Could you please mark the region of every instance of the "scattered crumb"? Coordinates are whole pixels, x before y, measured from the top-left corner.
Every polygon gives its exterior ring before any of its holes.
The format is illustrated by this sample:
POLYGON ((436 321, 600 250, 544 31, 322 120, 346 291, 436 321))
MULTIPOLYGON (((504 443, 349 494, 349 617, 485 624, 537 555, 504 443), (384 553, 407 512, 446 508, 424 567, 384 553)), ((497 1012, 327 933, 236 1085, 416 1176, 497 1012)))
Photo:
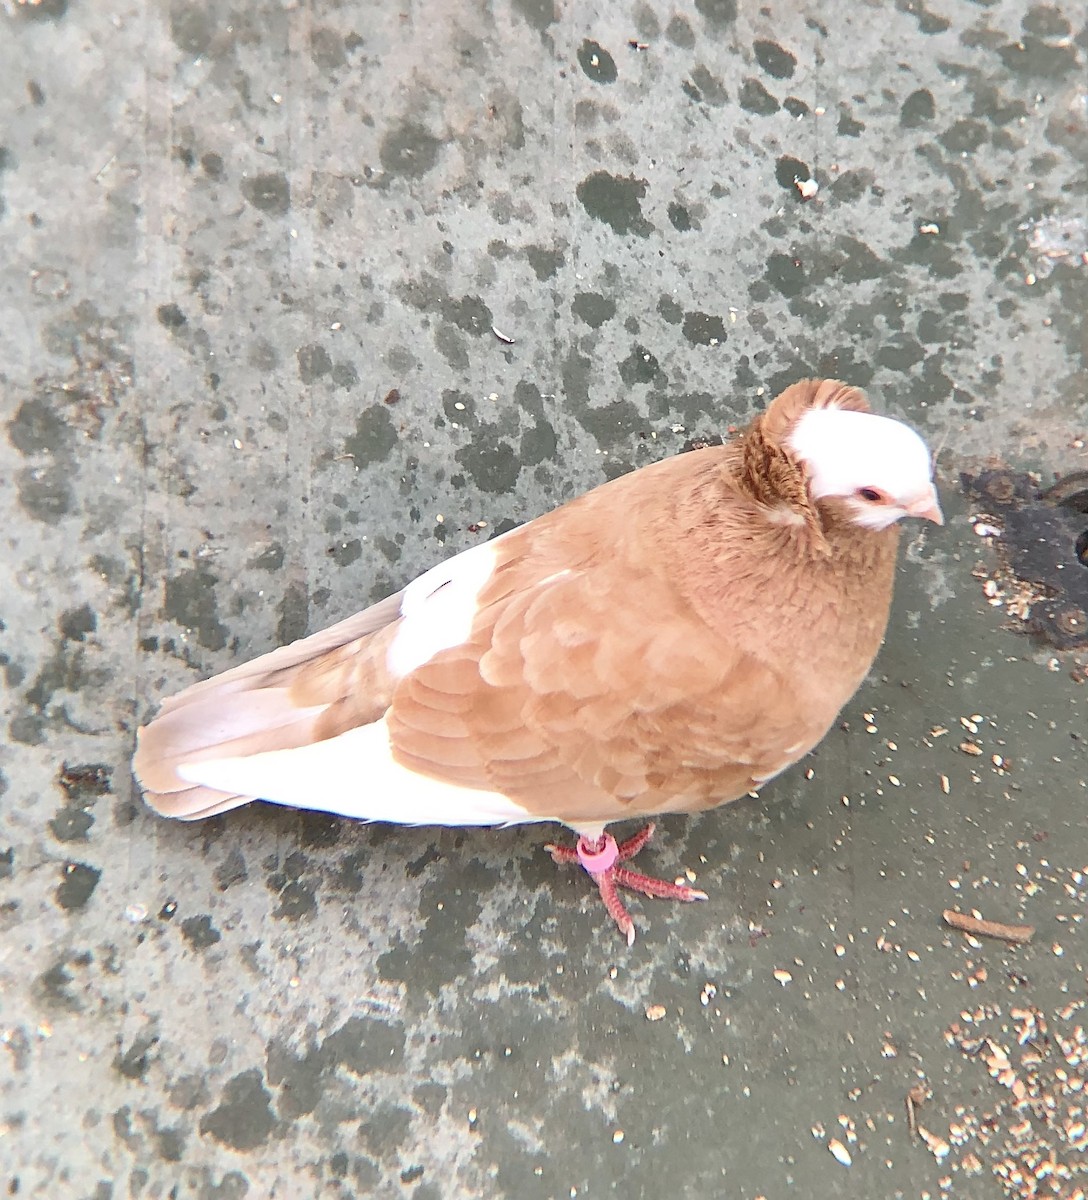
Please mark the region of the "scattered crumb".
POLYGON ((828 1143, 828 1149, 836 1160, 842 1165, 848 1167, 852 1165, 852 1157, 844 1144, 839 1139, 831 1139, 828 1143))
POLYGON ((943 1162, 951 1151, 951 1145, 946 1139, 932 1133, 923 1127, 918 1125, 918 1134, 938 1163, 943 1162))

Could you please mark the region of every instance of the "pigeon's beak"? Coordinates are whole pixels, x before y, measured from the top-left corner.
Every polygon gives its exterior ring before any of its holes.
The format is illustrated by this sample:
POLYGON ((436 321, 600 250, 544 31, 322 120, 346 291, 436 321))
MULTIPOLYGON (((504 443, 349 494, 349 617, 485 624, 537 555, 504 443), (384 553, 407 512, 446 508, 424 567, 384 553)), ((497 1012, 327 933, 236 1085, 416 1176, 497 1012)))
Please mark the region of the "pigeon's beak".
POLYGON ((938 525, 944 525, 944 519, 935 488, 931 485, 928 492, 907 506, 906 512, 912 516, 932 521, 938 525))

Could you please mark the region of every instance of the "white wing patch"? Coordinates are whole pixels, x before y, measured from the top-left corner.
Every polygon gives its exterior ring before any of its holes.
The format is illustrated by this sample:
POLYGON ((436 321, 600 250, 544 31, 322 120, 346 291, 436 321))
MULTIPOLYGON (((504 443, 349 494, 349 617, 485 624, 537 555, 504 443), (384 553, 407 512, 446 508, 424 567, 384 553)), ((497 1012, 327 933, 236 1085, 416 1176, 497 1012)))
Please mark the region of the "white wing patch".
POLYGON ((183 763, 176 770, 181 779, 232 794, 247 796, 286 806, 324 811, 357 819, 411 825, 464 826, 514 824, 546 820, 499 793, 460 787, 421 775, 397 763, 393 757, 385 718, 369 725, 356 728, 334 738, 301 747, 205 762, 183 763))
POLYGON ((388 650, 387 665, 395 677, 402 678, 443 650, 463 643, 469 637, 478 609, 478 597, 493 573, 497 559, 494 541, 469 549, 425 572, 405 588, 401 605, 401 624, 388 650))

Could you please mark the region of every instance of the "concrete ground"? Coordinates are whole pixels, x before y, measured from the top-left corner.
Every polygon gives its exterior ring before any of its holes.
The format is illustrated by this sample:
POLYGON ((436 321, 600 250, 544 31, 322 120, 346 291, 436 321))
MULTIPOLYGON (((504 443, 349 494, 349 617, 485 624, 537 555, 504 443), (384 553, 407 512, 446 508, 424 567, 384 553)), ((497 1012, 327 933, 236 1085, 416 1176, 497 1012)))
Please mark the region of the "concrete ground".
MULTIPOLYGON (((1086 199, 1088 39, 1082 6, 1009 0, 743 4, 733 0, 373 0, 352 4, 4 0, 0 10, 0 661, 6 676, 0 805, 0 1179, 7 1195, 57 1198, 480 1197, 974 1197, 1083 1195, 1087 859, 1084 649, 1058 651, 1025 638, 985 507, 959 480, 989 457, 1043 480, 1088 466, 1086 199), (752 801, 662 826, 645 866, 698 877, 705 905, 632 904, 641 937, 628 951, 575 871, 558 871, 541 848, 554 829, 443 831, 373 827, 257 806, 197 825, 172 824, 143 809, 128 772, 135 727, 173 689, 348 614, 446 556, 612 476, 742 421, 787 382, 814 372, 848 379, 938 442, 947 528, 908 532, 889 640, 873 675, 820 750, 752 801), (1029 945, 971 938, 941 923, 947 907, 1036 928, 1029 945)), ((1057 548, 1070 594, 1083 586, 1072 544, 1057 548)))

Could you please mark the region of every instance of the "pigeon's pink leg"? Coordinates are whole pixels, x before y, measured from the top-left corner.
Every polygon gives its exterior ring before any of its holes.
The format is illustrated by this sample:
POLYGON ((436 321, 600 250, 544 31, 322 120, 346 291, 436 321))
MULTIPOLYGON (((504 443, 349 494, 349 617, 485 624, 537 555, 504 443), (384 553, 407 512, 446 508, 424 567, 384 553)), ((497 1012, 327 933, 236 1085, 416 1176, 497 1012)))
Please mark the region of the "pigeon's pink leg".
POLYGON ((557 864, 579 863, 596 882, 606 909, 631 946, 635 939, 635 927, 616 889, 624 887, 651 897, 687 901, 706 899, 706 893, 683 885, 656 879, 619 865, 636 855, 652 837, 655 826, 651 823, 620 845, 610 834, 604 833, 595 843, 581 836, 575 847, 545 846, 557 864))

